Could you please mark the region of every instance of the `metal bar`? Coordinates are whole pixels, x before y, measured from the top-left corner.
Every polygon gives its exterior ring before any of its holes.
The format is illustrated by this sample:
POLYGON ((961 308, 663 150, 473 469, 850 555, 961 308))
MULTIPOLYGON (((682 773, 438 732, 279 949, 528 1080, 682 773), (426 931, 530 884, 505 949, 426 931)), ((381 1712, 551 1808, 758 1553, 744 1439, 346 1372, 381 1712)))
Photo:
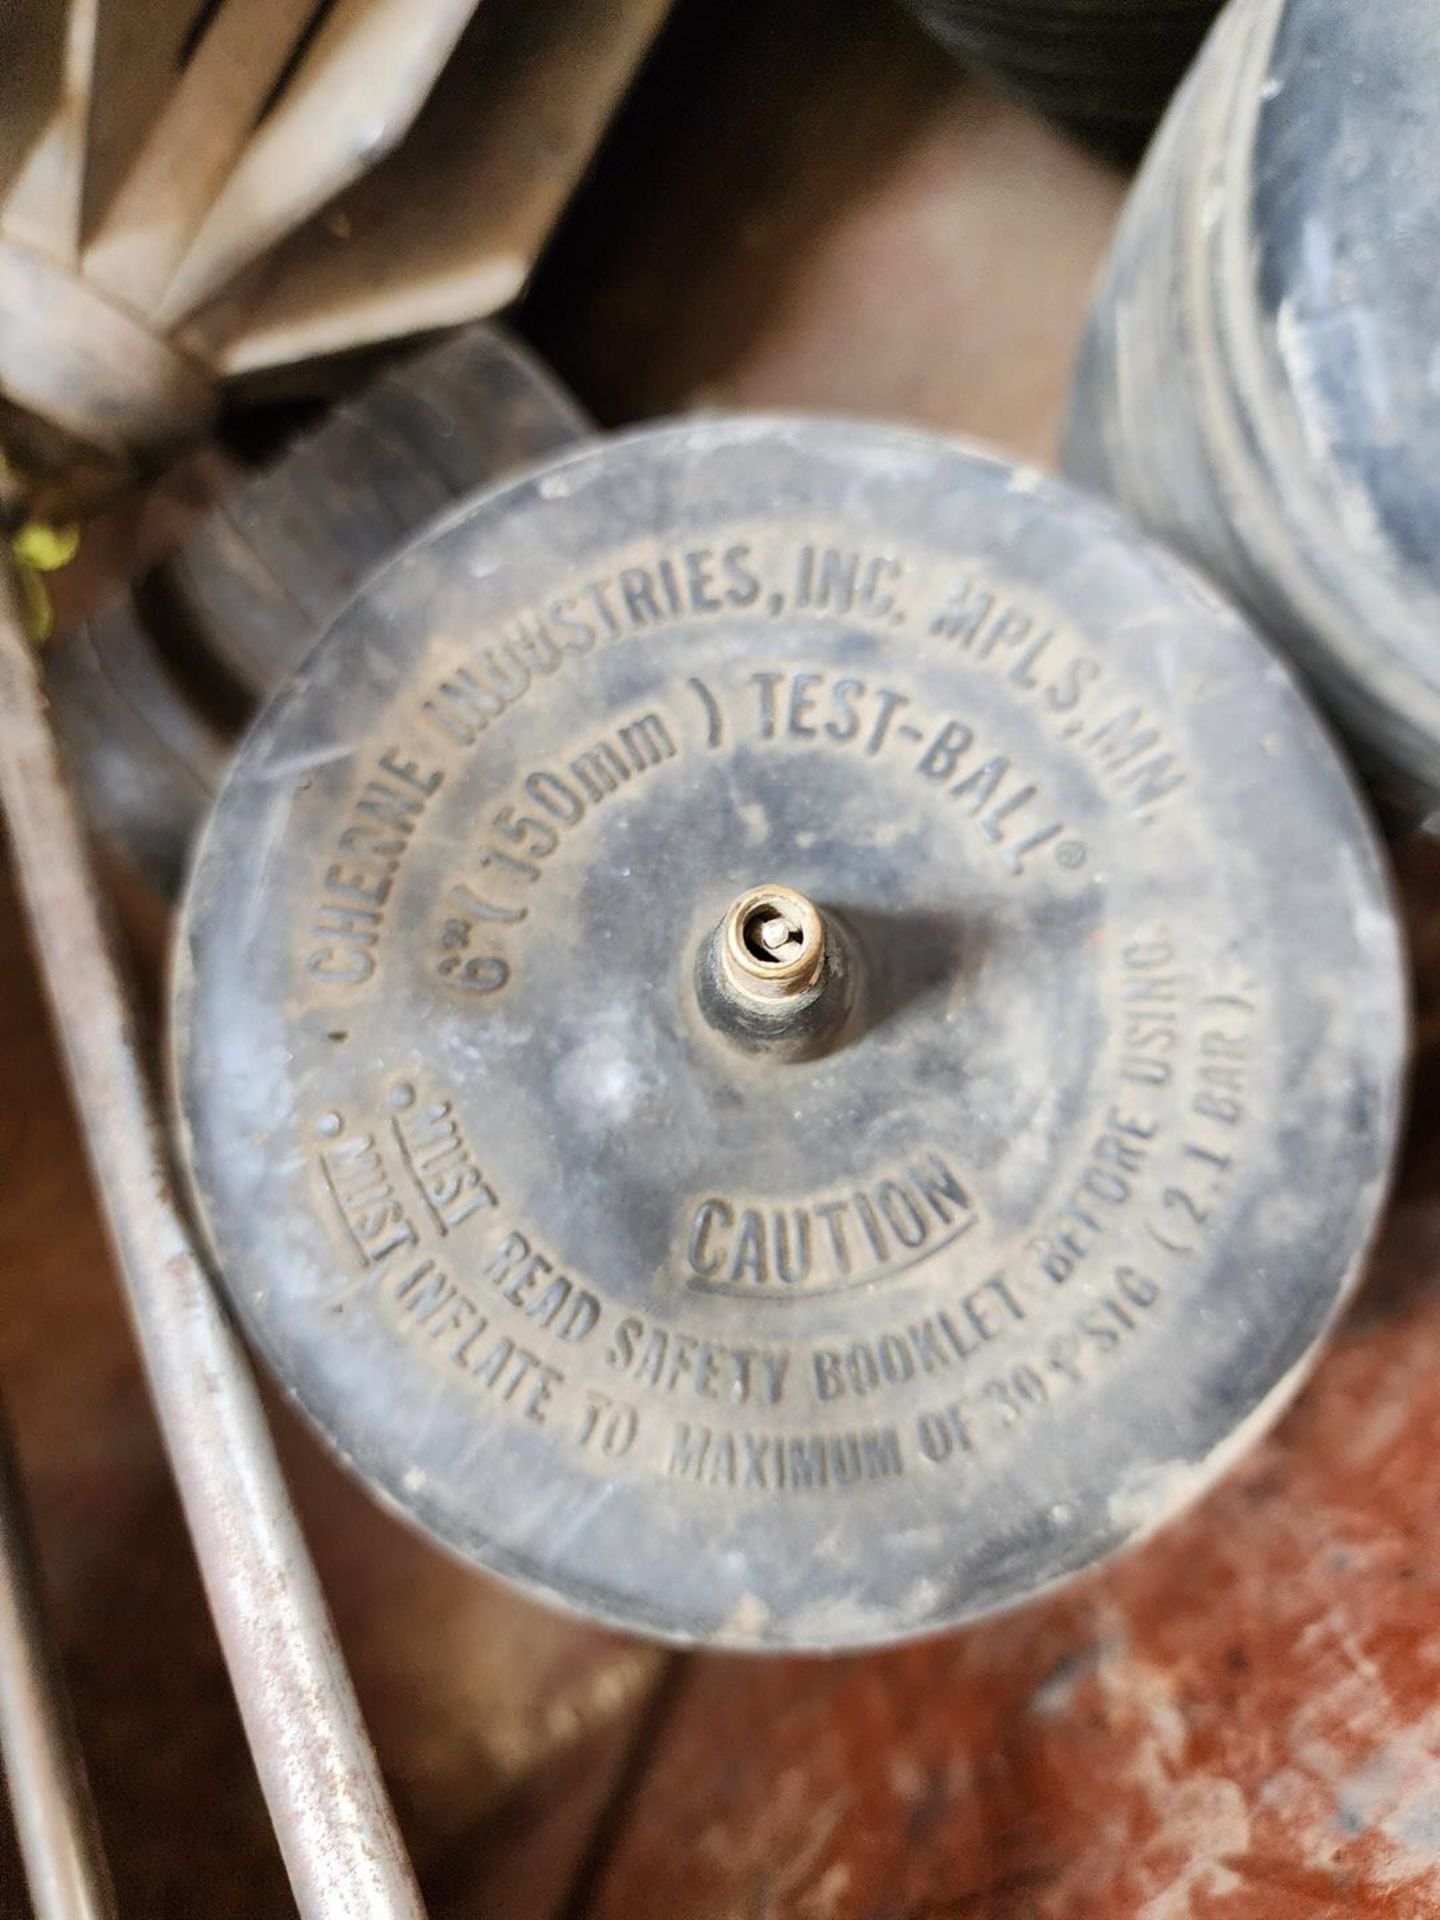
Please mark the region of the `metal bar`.
POLYGON ((49 1629, 38 1562, 23 1483, 5 1413, 0 1407, 0 1754, 30 1897, 37 1920, 115 1920, 117 1910, 80 1750, 74 1732, 61 1667, 49 1629))
POLYGON ((320 1589, 290 1502, 247 1359, 219 1304, 173 1197, 167 1144, 152 1086, 139 1057, 134 1019, 107 940, 106 918, 78 814, 62 773, 9 569, 0 566, 0 791, 39 969, 47 991, 150 1385, 249 1743, 303 1920, 424 1920, 419 1895, 320 1589))

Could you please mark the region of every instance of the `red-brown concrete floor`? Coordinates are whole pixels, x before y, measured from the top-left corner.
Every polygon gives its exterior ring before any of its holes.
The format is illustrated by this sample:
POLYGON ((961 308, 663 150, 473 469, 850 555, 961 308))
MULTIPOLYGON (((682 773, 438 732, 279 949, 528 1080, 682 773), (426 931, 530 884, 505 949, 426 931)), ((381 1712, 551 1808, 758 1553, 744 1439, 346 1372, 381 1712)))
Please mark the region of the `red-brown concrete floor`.
MULTIPOLYGON (((1419 970, 1422 1050, 1406 1170, 1372 1277, 1313 1381, 1277 1431, 1192 1515, 1128 1558, 1028 1612, 897 1653, 830 1660, 677 1659, 543 1612, 448 1564, 371 1507, 279 1409, 282 1446, 434 1915, 523 1920, 1306 1920, 1362 1912, 1417 1920, 1440 1909, 1440 1164, 1432 1043, 1440 1032, 1440 859, 1414 848, 1402 857, 1419 970)), ((817 407, 926 421, 1048 459, 1084 296, 1122 191, 1105 170, 959 74, 880 0, 734 0, 679 46, 608 152, 538 285, 523 321, 607 421, 703 401, 817 407)), ((9 891, 0 897, 0 1368, 29 1472, 56 1613, 124 1911, 148 1920, 265 1920, 291 1912, 130 1348, 9 891)), ((0 1916, 26 1912, 9 1840, 0 1843, 0 1916)), ((103 572, 108 536, 94 536, 87 565, 103 572)))

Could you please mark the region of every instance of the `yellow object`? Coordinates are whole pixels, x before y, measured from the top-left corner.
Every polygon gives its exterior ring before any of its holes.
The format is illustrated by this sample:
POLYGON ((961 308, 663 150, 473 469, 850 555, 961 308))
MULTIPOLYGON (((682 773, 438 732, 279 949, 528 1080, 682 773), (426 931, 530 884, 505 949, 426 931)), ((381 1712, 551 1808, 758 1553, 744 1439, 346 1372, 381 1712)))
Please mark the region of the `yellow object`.
POLYGON ((73 525, 57 526, 38 521, 25 524, 12 537, 11 543, 27 626, 33 639, 41 643, 49 637, 54 623, 53 607, 43 576, 66 565, 73 559, 79 544, 79 529, 73 525))

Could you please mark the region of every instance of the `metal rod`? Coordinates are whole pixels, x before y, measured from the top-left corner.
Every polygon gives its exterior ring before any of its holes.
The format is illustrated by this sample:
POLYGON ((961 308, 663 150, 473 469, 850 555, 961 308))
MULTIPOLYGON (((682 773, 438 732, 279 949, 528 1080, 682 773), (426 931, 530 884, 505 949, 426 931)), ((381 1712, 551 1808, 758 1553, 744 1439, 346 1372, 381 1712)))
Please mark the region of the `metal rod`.
POLYGON ((28 1506, 7 1420, 0 1406, 0 1753, 32 1907, 38 1920, 115 1920, 117 1909, 82 1758, 74 1732, 61 1667, 49 1628, 28 1506))
POLYGON ((107 938, 106 917, 78 814, 62 773, 9 569, 0 566, 0 792, 39 969, 46 988, 148 1378, 248 1740, 303 1920, 424 1920, 419 1894, 315 1573, 290 1502, 247 1359, 219 1303, 172 1195, 168 1148, 152 1085, 139 1057, 134 1019, 107 938))

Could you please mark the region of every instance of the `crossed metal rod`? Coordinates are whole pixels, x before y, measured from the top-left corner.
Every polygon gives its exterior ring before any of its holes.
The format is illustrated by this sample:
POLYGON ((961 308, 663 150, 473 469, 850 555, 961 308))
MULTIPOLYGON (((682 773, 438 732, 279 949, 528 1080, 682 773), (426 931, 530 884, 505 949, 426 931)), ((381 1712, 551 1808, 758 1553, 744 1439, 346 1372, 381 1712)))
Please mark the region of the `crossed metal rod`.
MULTIPOLYGON (((0 563, 0 799, 28 925, 155 1407, 262 1789, 303 1920, 425 1920, 420 1896, 315 1572, 285 1485, 246 1354, 220 1304, 173 1195, 167 1138, 110 941, 106 913, 80 817, 60 764, 12 573, 0 563)), ((105 1920, 115 1909, 44 1625, 18 1480, 0 1488, 0 1748, 37 1920, 105 1920)))

